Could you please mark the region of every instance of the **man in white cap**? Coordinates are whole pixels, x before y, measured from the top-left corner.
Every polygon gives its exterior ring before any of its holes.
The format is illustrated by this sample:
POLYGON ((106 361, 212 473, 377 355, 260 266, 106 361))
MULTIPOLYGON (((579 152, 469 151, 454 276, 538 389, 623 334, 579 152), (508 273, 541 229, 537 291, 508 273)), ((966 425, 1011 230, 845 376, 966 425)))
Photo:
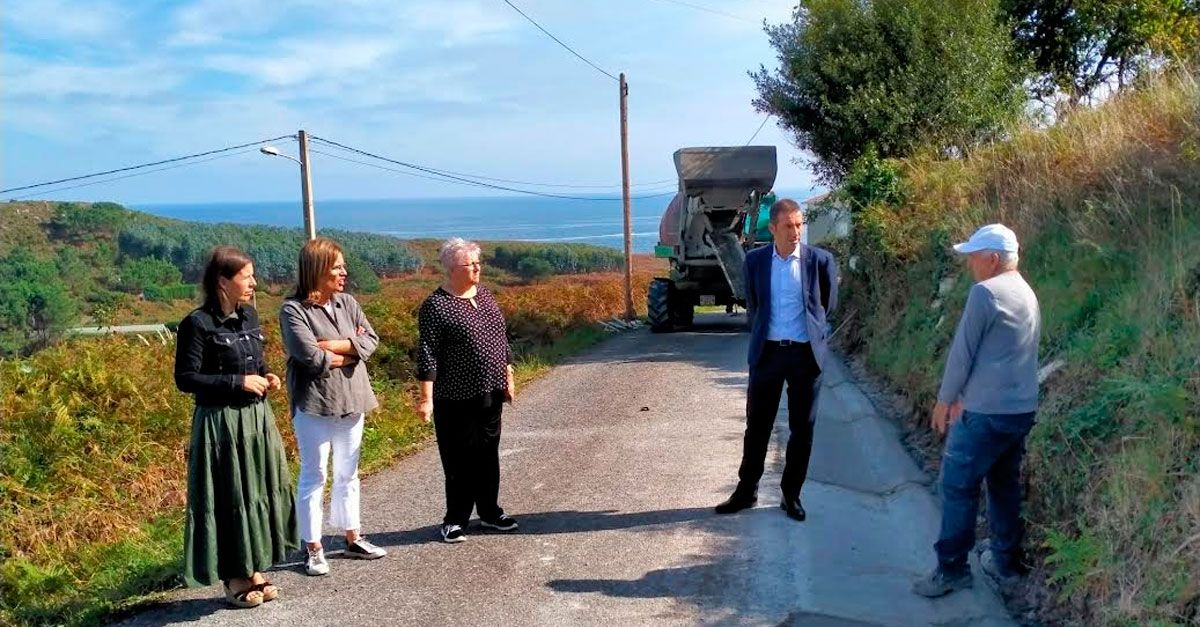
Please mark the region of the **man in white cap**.
POLYGON ((1038 402, 1038 350, 1041 326, 1039 303, 1033 291, 1018 271, 1018 242, 1015 233, 1001 224, 982 226, 967 242, 955 245, 953 250, 964 256, 976 283, 971 289, 949 353, 937 401, 932 411, 931 426, 940 434, 950 433, 943 454, 941 484, 943 514, 939 538, 935 545, 939 566, 930 574, 914 583, 913 592, 933 598, 973 585, 968 556, 975 543, 976 520, 981 481, 988 483, 989 550, 980 558, 984 571, 1005 585, 1021 575, 1021 546, 1022 536, 1020 470, 1026 436, 1033 425, 1038 402))

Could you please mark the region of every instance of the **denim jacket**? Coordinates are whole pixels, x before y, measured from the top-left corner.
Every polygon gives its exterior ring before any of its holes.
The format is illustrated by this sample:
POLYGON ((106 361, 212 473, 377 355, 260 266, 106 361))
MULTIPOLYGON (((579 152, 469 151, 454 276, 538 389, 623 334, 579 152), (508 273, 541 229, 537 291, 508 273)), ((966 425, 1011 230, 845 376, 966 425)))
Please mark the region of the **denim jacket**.
POLYGON ((256 310, 249 306, 241 306, 227 317, 208 307, 196 308, 179 323, 174 376, 179 391, 195 395, 196 405, 214 407, 247 405, 260 401, 263 397, 242 389, 244 376, 250 374, 265 376, 269 371, 264 359, 264 336, 256 310))

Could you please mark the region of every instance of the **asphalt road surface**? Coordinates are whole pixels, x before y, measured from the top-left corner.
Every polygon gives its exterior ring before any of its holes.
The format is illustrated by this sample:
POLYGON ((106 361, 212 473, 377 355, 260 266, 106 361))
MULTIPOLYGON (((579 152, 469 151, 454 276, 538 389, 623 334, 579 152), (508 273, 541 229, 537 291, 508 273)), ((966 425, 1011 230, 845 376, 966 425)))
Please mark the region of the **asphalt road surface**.
POLYGON ((810 475, 802 495, 809 521, 793 522, 778 507, 782 447, 787 435, 786 402, 780 413, 757 508, 726 517, 711 511, 734 488, 743 432, 746 379, 744 317, 699 315, 694 332, 660 335, 641 330, 618 335, 530 385, 503 417, 501 505, 522 525, 516 534, 486 533, 472 525, 466 543, 445 545, 437 532, 444 505, 442 473, 434 444, 363 482, 364 534, 391 554, 372 563, 341 558, 342 539, 326 536, 331 574, 307 578, 300 562, 281 565, 271 575, 282 591, 279 599, 248 611, 227 608, 218 587, 181 591, 172 600, 127 619, 126 625, 565 625, 726 624, 848 626, 853 625, 1010 625, 1009 618, 977 567, 975 589, 932 601, 911 595, 909 583, 932 567, 939 512, 926 477, 908 457, 892 424, 881 418, 839 366, 826 373, 810 475))

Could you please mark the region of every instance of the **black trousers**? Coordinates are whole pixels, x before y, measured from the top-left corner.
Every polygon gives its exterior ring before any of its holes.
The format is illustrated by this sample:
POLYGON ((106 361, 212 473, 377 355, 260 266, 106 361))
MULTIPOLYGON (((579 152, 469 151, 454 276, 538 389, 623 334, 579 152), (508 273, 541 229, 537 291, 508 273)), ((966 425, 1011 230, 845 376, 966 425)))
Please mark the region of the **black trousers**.
POLYGON ((768 341, 758 363, 750 369, 747 403, 747 424, 744 437, 743 457, 739 471, 738 494, 755 494, 764 469, 765 458, 778 410, 784 384, 787 383, 790 437, 788 441, 781 488, 785 497, 798 497, 806 477, 812 448, 817 401, 821 383, 821 372, 808 343, 797 343, 783 346, 768 341))
POLYGON ((469 400, 434 400, 434 424, 438 447, 445 478, 446 505, 445 524, 455 524, 466 527, 473 509, 477 511, 481 519, 494 520, 504 513, 498 504, 500 472, 499 465, 499 446, 504 393, 501 391, 469 400))

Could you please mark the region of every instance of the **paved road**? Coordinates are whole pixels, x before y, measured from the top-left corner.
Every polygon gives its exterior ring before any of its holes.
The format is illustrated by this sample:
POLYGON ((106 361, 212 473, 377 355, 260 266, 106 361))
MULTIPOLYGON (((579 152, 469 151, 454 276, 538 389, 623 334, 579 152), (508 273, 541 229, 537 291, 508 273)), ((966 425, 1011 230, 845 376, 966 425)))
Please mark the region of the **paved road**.
MULTIPOLYGON (((193 624, 250 625, 624 625, 628 624, 949 625, 1008 624, 1002 605, 979 577, 976 589, 933 602, 909 594, 909 581, 930 567, 938 514, 925 477, 905 453, 895 432, 838 368, 828 373, 822 398, 812 471, 803 496, 810 520, 797 524, 778 510, 779 446, 773 446, 757 509, 721 518, 710 509, 732 490, 739 459, 745 397, 745 336, 739 318, 700 315, 696 332, 655 336, 643 330, 620 335, 530 385, 506 415, 502 447, 502 505, 521 522, 517 536, 472 532, 466 544, 441 544, 437 530, 443 503, 440 465, 433 446, 364 481, 364 532, 392 553, 383 560, 362 563, 332 555, 330 576, 310 579, 293 563, 273 574, 282 598, 252 611, 226 609, 216 588, 185 591, 174 601, 131 618, 127 625, 193 624)), ((785 415, 778 422, 776 444, 787 435, 785 415)), ((341 548, 341 540, 327 538, 327 548, 341 548)))

